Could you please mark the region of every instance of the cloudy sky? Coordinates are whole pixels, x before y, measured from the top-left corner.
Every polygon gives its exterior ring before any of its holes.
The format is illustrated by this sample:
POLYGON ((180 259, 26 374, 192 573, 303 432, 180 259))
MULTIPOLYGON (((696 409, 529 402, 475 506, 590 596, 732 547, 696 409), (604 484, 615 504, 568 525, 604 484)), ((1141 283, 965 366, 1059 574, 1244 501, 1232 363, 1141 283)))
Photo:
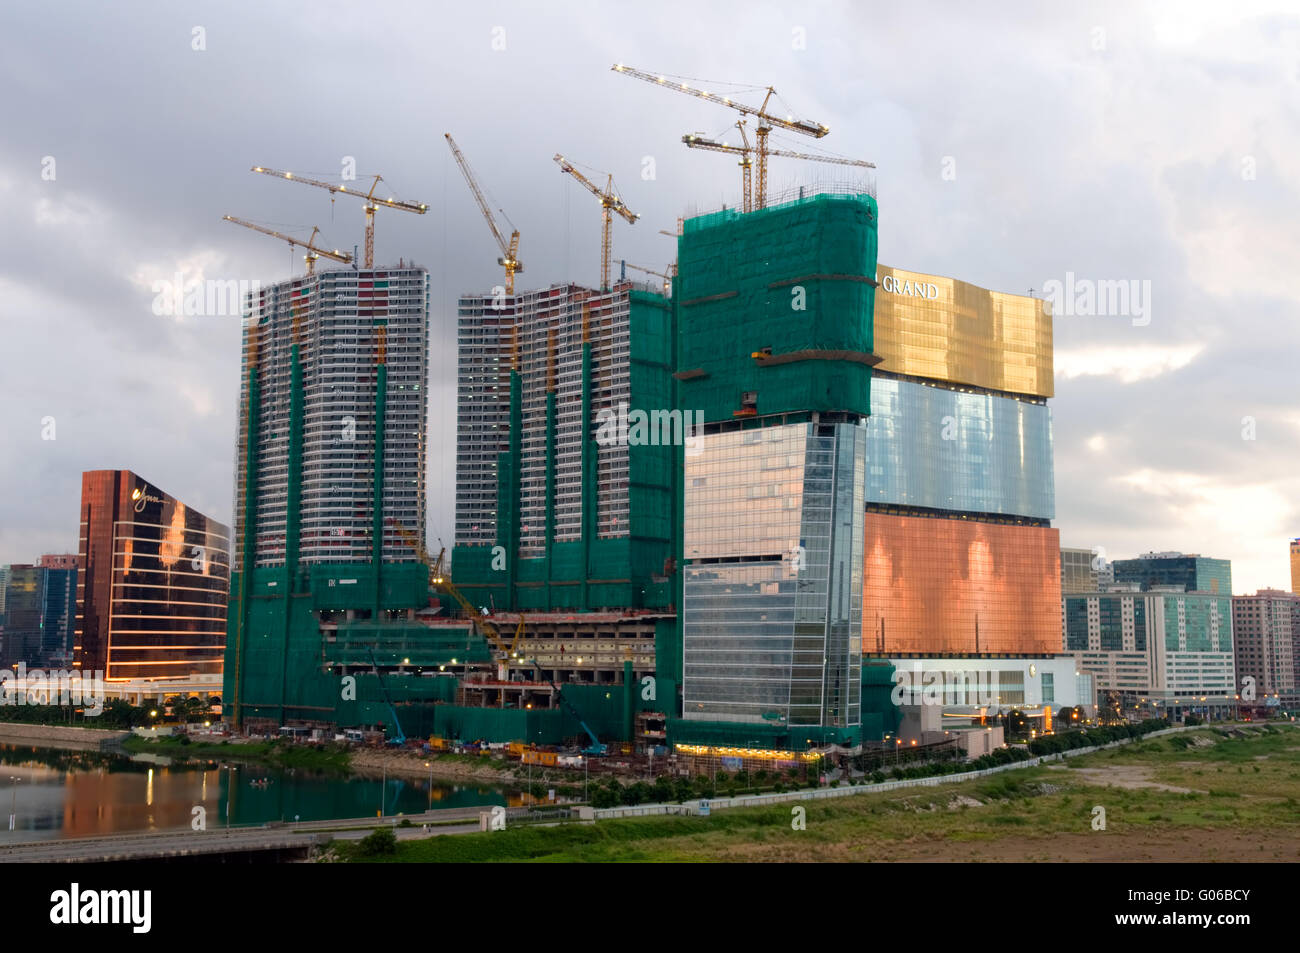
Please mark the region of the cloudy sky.
MULTIPOLYGON (((612 62, 704 80, 774 85, 792 111, 832 127, 818 147, 877 163, 881 262, 1018 293, 1066 282, 1138 281, 1145 314, 1056 316, 1056 522, 1064 545, 1103 547, 1111 558, 1164 548, 1232 558, 1236 592, 1288 585, 1287 539, 1300 535, 1300 374, 1300 176, 1300 15, 1293 4, 1240 1, 1166 4, 766 3, 363 4, 153 3, 6 5, 0 16, 0 350, 0 563, 75 549, 81 470, 128 467, 211 516, 230 523, 238 384, 238 317, 155 315, 153 282, 164 278, 281 281, 302 267, 288 247, 220 221, 231 213, 305 236, 317 224, 331 248, 361 243, 361 204, 248 172, 255 163, 337 179, 348 155, 359 173, 381 173, 397 196, 429 204, 428 215, 378 214, 377 260, 413 259, 429 268, 433 287, 429 537, 452 541, 455 294, 499 283, 495 246, 441 138, 451 131, 490 193, 522 233, 523 286, 598 281, 599 207, 550 161, 556 151, 614 177, 638 224, 615 223, 615 257, 661 269, 675 254, 668 230, 680 214, 736 202, 740 178, 728 157, 685 150, 683 132, 723 134, 733 118, 724 110, 611 73, 612 62)), ((773 190, 828 173, 772 160, 773 190)))

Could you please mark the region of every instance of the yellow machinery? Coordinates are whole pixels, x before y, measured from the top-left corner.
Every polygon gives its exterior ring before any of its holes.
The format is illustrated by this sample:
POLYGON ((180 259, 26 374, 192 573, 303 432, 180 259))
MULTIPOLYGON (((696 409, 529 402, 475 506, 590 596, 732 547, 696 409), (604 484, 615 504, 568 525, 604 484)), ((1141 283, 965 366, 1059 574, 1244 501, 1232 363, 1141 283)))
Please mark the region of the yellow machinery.
POLYGON ((632 225, 640 217, 628 209, 614 190, 612 174, 608 175, 606 188, 602 190, 584 176, 563 155, 557 154, 553 157, 563 172, 571 175, 584 187, 601 201, 603 224, 602 235, 601 291, 609 291, 609 281, 611 246, 611 230, 612 214, 617 214, 632 225))
MULTIPOLYGON (((736 146, 714 140, 698 135, 684 135, 681 140, 690 148, 734 154, 741 156, 743 201, 745 212, 752 211, 750 167, 751 162, 750 154, 754 151, 745 135, 744 120, 735 124, 740 131, 743 145, 736 146)), ((875 163, 842 157, 769 149, 766 155, 813 161, 830 164, 869 168, 875 168, 875 163)))
POLYGON ((518 229, 513 229, 509 242, 506 241, 486 201, 466 160, 450 134, 445 134, 445 138, 454 157, 500 249, 502 257, 497 262, 505 268, 505 288, 508 295, 514 295, 514 276, 516 272, 521 272, 525 269, 517 256, 520 236, 518 229))
POLYGON ((340 193, 357 197, 365 202, 364 268, 371 269, 374 263, 374 212, 380 207, 396 209, 421 214, 427 213, 427 205, 399 200, 394 198, 380 199, 375 196, 375 191, 382 180, 381 176, 375 175, 369 190, 364 192, 339 184, 330 183, 284 171, 259 166, 252 168, 252 171, 328 190, 331 194, 340 193))
POLYGON ((525 629, 525 618, 521 613, 511 641, 507 642, 500 630, 479 611, 454 585, 445 568, 445 548, 441 549, 436 559, 431 558, 423 543, 416 534, 395 521, 389 521, 397 533, 412 546, 417 556, 430 570, 430 588, 436 592, 445 594, 452 598, 472 625, 477 628, 491 646, 498 668, 498 676, 504 680, 508 677, 507 664, 509 659, 518 657, 517 651, 525 629))
MULTIPOLYGON (((773 86, 753 88, 764 93, 762 103, 757 107, 732 100, 729 96, 722 96, 691 85, 682 78, 650 73, 616 63, 611 70, 700 99, 730 108, 757 119, 757 143, 754 151, 757 156, 757 185, 754 205, 760 209, 765 207, 767 194, 767 136, 772 128, 781 128, 820 139, 829 133, 829 126, 807 120, 795 119, 793 115, 779 116, 768 111, 774 98, 779 99, 773 86)), ((750 174, 745 166, 745 175, 750 174)))
POLYGON ((319 227, 314 227, 310 238, 304 241, 239 218, 227 215, 222 219, 288 242, 292 246, 302 247, 308 251, 304 257, 307 275, 313 274, 316 260, 321 256, 346 264, 351 264, 353 260, 352 255, 335 250, 331 251, 315 246, 314 241, 319 231, 319 227))

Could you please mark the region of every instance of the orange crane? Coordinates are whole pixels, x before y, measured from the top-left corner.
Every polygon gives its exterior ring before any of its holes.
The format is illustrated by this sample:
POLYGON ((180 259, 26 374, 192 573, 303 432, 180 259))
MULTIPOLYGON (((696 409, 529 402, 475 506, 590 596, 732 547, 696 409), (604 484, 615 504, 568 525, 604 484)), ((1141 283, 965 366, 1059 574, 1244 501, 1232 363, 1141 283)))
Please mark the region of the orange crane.
POLYGON ((614 189, 612 173, 607 176, 607 185, 603 191, 579 172, 564 156, 557 154, 552 158, 560 167, 562 172, 570 174, 601 201, 603 223, 602 240, 601 291, 609 291, 609 281, 611 246, 611 230, 612 214, 617 214, 632 225, 640 216, 628 210, 614 189))
POLYGON ((290 181, 299 182, 328 190, 331 194, 340 193, 357 197, 365 202, 365 223, 364 266, 367 270, 374 267, 374 214, 378 207, 382 207, 423 214, 427 213, 427 205, 399 200, 394 198, 380 199, 375 196, 375 191, 382 179, 379 175, 374 175, 374 180, 367 192, 351 189, 344 185, 327 182, 289 172, 256 166, 251 171, 281 178, 290 181))
POLYGON ((758 107, 734 101, 730 98, 693 87, 682 78, 649 73, 616 63, 611 70, 736 110, 746 115, 753 115, 757 121, 757 187, 755 195, 756 208, 765 208, 767 191, 767 136, 772 128, 782 128, 815 138, 822 138, 830 132, 829 126, 809 120, 796 119, 790 113, 783 117, 769 112, 768 108, 774 97, 779 99, 774 88, 770 86, 756 88, 766 91, 762 102, 758 107))
MULTIPOLYGON (((753 150, 745 134, 744 121, 735 124, 741 133, 743 146, 736 146, 714 140, 698 134, 690 134, 682 136, 682 142, 690 148, 741 155, 744 212, 751 212, 750 171, 750 154, 753 150)), ((765 153, 769 156, 777 156, 833 164, 875 169, 875 164, 867 161, 834 156, 795 152, 786 150, 770 149, 765 153)))
POLYGON ((444 135, 450 149, 501 251, 502 256, 497 262, 505 268, 505 288, 508 295, 514 295, 514 276, 516 272, 521 272, 525 269, 517 256, 520 234, 518 229, 513 229, 509 242, 506 241, 479 187, 467 161, 449 133, 444 135))
POLYGON ((307 275, 313 274, 316 260, 321 256, 346 264, 351 264, 353 260, 352 255, 335 250, 331 251, 315 246, 314 241, 319 231, 319 227, 314 227, 310 238, 304 241, 239 218, 227 215, 222 219, 288 242, 292 246, 304 247, 308 251, 304 257, 307 275))
POLYGON ((471 623, 492 646, 500 677, 504 680, 507 659, 519 657, 517 650, 525 628, 525 618, 521 613, 511 642, 507 643, 499 629, 484 617, 480 611, 455 587, 445 569, 445 547, 441 549, 437 559, 432 559, 419 536, 391 518, 389 522, 395 530, 414 550, 418 559, 428 567, 430 572, 430 588, 437 592, 446 594, 454 600, 471 623))

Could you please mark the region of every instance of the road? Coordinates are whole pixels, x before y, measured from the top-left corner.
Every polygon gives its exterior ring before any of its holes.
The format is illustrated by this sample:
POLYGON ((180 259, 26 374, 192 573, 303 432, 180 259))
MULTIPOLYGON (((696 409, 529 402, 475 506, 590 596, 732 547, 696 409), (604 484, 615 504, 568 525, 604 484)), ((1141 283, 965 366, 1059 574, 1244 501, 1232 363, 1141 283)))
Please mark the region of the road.
POLYGON ((251 828, 217 829, 198 831, 188 828, 28 843, 0 848, 0 863, 20 863, 97 862, 263 853, 280 855, 282 859, 305 859, 312 846, 327 839, 354 840, 364 837, 381 824, 392 828, 399 840, 472 832, 480 830, 479 813, 483 808, 473 807, 435 811, 402 817, 334 819, 251 828), (412 827, 398 827, 399 820, 410 820, 412 827))

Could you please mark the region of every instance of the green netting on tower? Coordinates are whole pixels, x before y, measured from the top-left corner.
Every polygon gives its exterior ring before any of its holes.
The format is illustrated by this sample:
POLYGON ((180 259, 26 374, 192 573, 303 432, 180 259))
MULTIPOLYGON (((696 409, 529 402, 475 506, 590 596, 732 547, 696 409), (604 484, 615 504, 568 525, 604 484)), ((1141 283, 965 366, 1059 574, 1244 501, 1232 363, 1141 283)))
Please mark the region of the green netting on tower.
POLYGON ((678 303, 680 407, 702 410, 706 421, 724 421, 743 416, 798 412, 847 412, 868 415, 873 338, 874 280, 877 251, 877 204, 870 195, 823 194, 748 213, 727 210, 686 220, 679 244, 679 275, 675 291, 678 303))

